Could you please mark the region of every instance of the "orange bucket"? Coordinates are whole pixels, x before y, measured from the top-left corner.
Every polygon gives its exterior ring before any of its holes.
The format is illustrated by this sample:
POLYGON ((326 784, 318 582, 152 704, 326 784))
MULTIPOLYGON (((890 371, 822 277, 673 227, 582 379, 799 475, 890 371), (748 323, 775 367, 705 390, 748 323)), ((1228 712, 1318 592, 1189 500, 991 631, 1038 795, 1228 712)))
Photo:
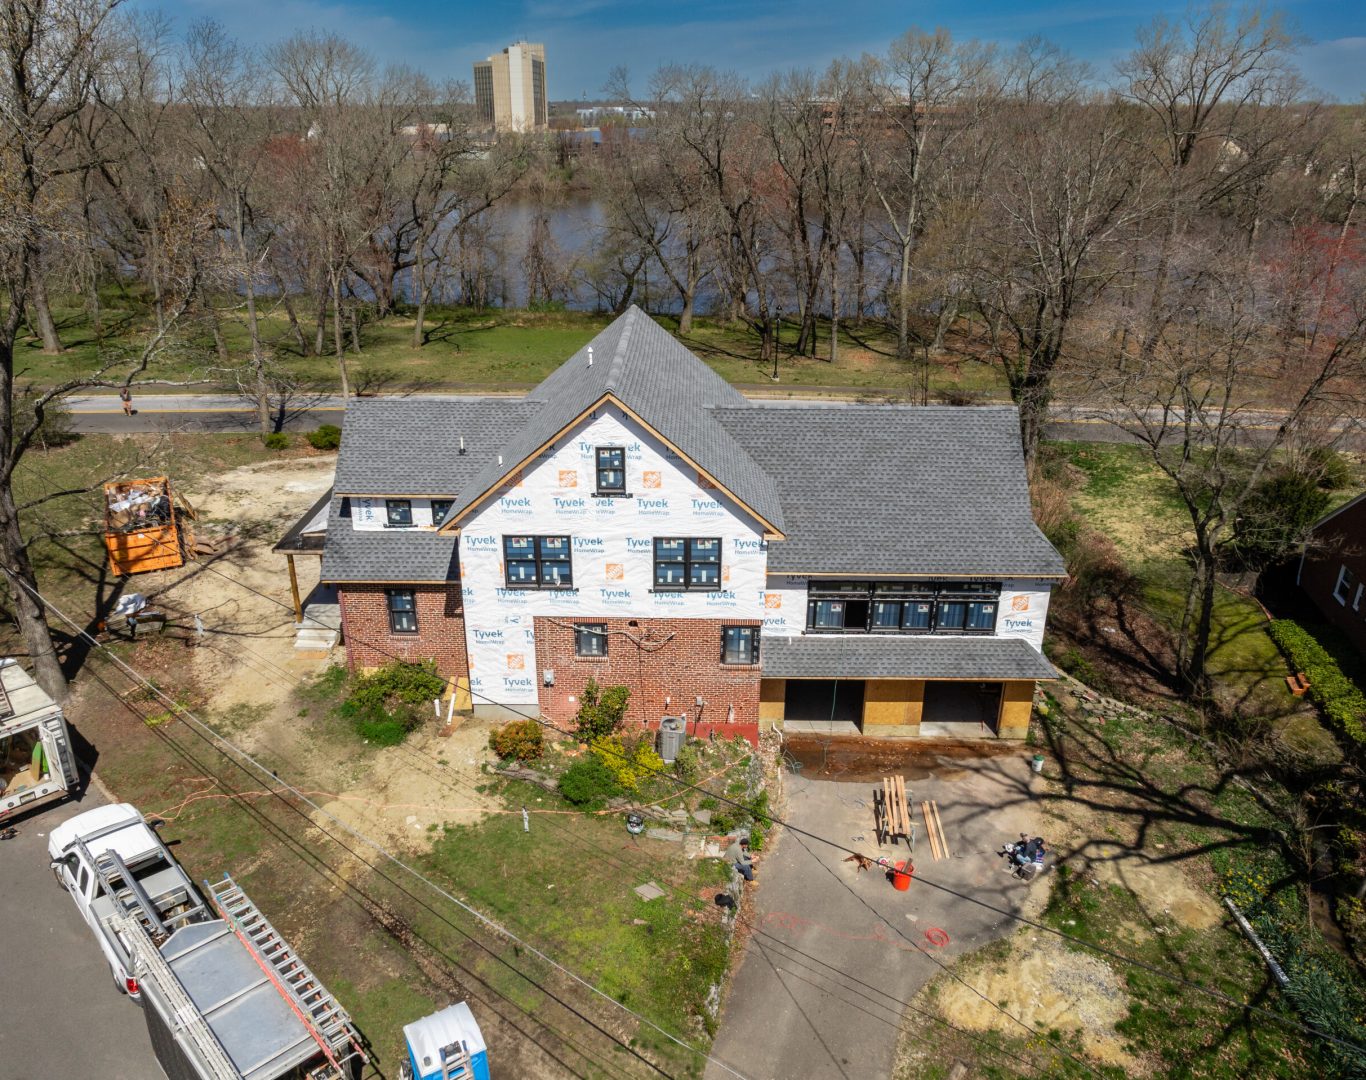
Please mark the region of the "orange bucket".
POLYGON ((891 876, 894 888, 900 891, 908 891, 910 886, 914 868, 910 860, 896 864, 891 876))

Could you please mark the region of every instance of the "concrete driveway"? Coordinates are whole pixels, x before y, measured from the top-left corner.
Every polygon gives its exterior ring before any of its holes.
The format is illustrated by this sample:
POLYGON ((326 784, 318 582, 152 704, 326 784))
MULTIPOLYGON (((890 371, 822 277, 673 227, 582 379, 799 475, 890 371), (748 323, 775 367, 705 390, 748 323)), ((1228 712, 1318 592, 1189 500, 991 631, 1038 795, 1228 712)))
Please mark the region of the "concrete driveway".
POLYGON ((101 1080, 148 1080, 164 1075, 155 1058, 140 1008, 115 989, 112 976, 92 933, 65 892, 58 886, 48 866, 47 839, 52 827, 73 816, 108 802, 92 784, 80 800, 49 807, 12 822, 19 835, 0 842, 0 940, 4 940, 0 971, 0 1080, 45 1080, 52 1077, 89 1077, 101 1080))
MULTIPOLYGON (((1014 924, 1005 916, 952 893, 957 892, 1008 912, 1019 913, 1031 887, 1007 874, 995 853, 1003 842, 1042 828, 1032 802, 1027 752, 987 758, 941 758, 922 750, 915 766, 903 769, 918 831, 913 859, 917 876, 907 892, 896 891, 881 871, 859 872, 838 850, 787 830, 757 868, 751 936, 724 1009, 712 1054, 752 1080, 781 1080, 801 1076, 869 1078, 890 1076, 901 1017, 914 995, 948 963, 1010 932, 1014 924), (949 846, 949 858, 935 860, 925 836, 919 802, 937 800, 949 846)), ((905 857, 905 843, 878 849, 873 826, 872 783, 787 777, 789 822, 872 856, 905 857)), ((713 1063, 705 1073, 708 1080, 734 1079, 713 1063)))

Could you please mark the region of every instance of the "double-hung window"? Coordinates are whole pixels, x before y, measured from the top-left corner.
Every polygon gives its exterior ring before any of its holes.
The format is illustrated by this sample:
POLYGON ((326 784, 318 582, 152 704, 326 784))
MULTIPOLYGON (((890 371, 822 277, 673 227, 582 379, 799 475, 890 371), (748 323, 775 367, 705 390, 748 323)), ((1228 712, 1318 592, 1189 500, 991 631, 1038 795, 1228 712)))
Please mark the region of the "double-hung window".
POLYGON ((578 623, 574 625, 575 656, 579 658, 605 658, 607 654, 607 623, 578 623))
POLYGON ((386 503, 387 525, 391 527, 404 527, 412 525, 412 505, 411 500, 403 499, 388 499, 386 503))
POLYGON ((656 589, 669 590, 683 589, 718 590, 721 584, 721 543, 719 538, 654 538, 655 583, 656 589))
POLYGON ((596 495, 626 495, 625 456, 625 447, 596 447, 596 495))
POLYGON ((453 501, 449 499, 439 500, 433 499, 431 503, 432 526, 439 527, 449 511, 453 501))
POLYGON ((390 629, 392 633, 417 633, 418 627, 415 600, 415 592, 411 590, 388 590, 386 595, 390 629))
POLYGON ((758 663, 760 632, 759 627, 749 626, 727 626, 722 628, 722 648, 721 663, 728 665, 752 665, 758 663))
POLYGON ((571 539, 566 536, 504 536, 505 581, 509 587, 532 588, 572 588, 571 539))

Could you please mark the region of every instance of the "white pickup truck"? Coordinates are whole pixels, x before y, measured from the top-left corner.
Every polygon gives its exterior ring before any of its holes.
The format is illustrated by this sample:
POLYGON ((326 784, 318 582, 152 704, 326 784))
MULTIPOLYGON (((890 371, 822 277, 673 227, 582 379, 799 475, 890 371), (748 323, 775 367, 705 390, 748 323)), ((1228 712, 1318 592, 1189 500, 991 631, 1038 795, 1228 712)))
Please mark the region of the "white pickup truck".
POLYGON ((201 895, 148 821, 131 804, 98 807, 54 827, 48 843, 52 868, 95 933, 120 989, 141 1002, 156 1056, 170 1080, 353 1080, 367 1056, 347 1014, 238 886, 227 875, 201 895))
POLYGON ((13 659, 0 659, 0 823, 10 816, 68 797, 77 788, 78 776, 68 730, 61 708, 37 684, 31 675, 13 659))

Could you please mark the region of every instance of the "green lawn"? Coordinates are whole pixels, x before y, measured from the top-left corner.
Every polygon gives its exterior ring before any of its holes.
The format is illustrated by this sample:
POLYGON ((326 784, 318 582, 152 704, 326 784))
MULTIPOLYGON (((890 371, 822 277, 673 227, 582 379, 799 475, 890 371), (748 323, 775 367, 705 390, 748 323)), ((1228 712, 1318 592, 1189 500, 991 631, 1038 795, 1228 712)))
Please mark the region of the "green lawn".
MULTIPOLYGON (((362 325, 360 354, 348 350, 346 360, 352 385, 391 390, 455 388, 514 389, 538 382, 610 322, 610 315, 567 311, 479 310, 433 307, 426 320, 427 343, 419 349, 412 348, 412 314, 402 313, 362 325)), ((876 323, 842 331, 840 362, 791 355, 797 328, 785 326, 778 384, 771 383, 772 364, 758 364, 759 338, 742 324, 699 317, 685 343, 728 381, 771 389, 835 387, 908 396, 918 384, 915 368, 894 358, 894 340, 876 323)), ((138 297, 105 290, 104 334, 97 334, 81 307, 60 306, 54 311, 66 351, 56 357, 43 354, 36 340, 21 340, 16 364, 38 386, 90 371, 143 341, 151 326, 150 314, 138 297)), ((301 355, 283 310, 267 307, 262 318, 263 335, 276 361, 299 377, 331 390, 340 384, 335 356, 301 355)), ((225 382, 210 330, 202 320, 187 327, 186 340, 157 361, 156 374, 174 380, 205 380, 205 391, 225 382)), ((947 353, 933 359, 930 380, 931 395, 952 389, 991 397, 1005 394, 998 368, 966 356, 947 353)), ((250 354, 248 331, 235 304, 220 298, 220 326, 233 364, 243 363, 250 354)), ((828 323, 818 328, 818 352, 828 357, 828 323)), ((303 310, 299 311, 306 339, 312 343, 312 323, 303 310)), ((661 315, 659 322, 676 333, 677 319, 661 315)), ((331 350, 330 326, 324 350, 331 350)))
MULTIPOLYGON (((1079 481, 1072 493, 1073 508, 1089 523, 1110 538, 1137 579, 1144 611, 1161 625, 1173 631, 1182 615, 1190 569, 1182 551, 1191 539, 1189 517, 1174 483, 1153 464, 1145 448, 1130 445, 1060 442, 1052 445, 1076 471, 1079 481)), ((1217 593, 1209 667, 1217 696, 1227 708, 1246 715, 1275 717, 1278 731, 1292 748, 1312 757, 1336 760, 1336 745, 1310 709, 1301 708, 1287 693, 1283 680, 1287 672, 1285 662, 1266 632, 1267 620, 1259 603, 1251 597, 1222 586, 1217 593)))

